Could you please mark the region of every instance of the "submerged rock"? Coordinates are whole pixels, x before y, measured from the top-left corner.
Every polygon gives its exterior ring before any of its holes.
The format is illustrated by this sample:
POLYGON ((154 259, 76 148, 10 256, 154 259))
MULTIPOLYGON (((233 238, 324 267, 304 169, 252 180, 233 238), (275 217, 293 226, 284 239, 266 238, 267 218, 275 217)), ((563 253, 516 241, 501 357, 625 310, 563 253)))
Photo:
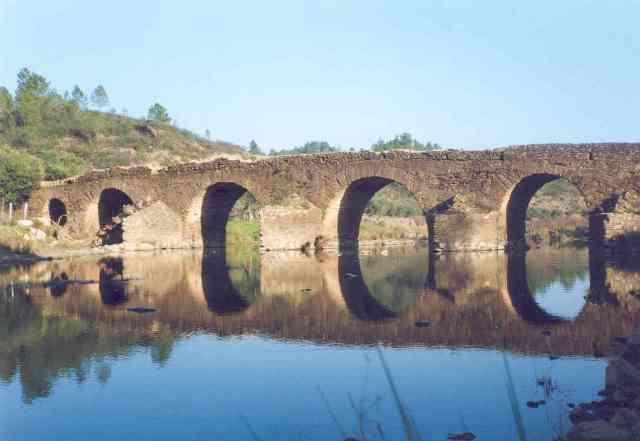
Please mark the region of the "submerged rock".
POLYGON ((476 438, 475 434, 474 434, 470 432, 463 432, 465 433, 455 434, 448 434, 447 440, 463 441, 471 441, 475 439, 476 438))

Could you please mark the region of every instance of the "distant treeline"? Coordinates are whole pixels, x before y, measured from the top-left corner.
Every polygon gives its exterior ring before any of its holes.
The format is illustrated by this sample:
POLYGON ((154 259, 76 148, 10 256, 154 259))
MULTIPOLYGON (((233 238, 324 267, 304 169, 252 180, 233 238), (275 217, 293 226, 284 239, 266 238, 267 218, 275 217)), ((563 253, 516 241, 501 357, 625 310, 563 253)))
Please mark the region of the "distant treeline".
MULTIPOLYGON (((375 151, 401 150, 415 150, 419 151, 436 150, 441 148, 440 144, 430 142, 422 143, 413 138, 412 134, 406 133, 402 133, 389 140, 380 139, 375 143, 370 146, 370 150, 375 151)), ((348 151, 353 152, 358 149, 352 148, 346 149, 334 146, 325 141, 310 141, 301 146, 281 149, 274 149, 269 152, 270 156, 322 153, 348 151)), ((264 153, 254 140, 251 140, 248 151, 253 154, 263 155, 264 153)))

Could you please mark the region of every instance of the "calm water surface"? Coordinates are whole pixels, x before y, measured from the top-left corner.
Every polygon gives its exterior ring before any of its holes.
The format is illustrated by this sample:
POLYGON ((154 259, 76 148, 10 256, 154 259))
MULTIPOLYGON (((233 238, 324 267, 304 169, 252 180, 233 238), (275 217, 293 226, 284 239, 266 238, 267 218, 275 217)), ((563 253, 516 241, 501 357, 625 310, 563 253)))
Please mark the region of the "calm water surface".
POLYGON ((489 253, 468 253, 430 258, 425 249, 411 248, 342 256, 283 253, 252 254, 229 250, 209 255, 180 253, 142 254, 106 259, 90 258, 40 263, 27 268, 5 268, 0 276, 0 440, 46 440, 341 440, 351 435, 359 439, 405 440, 403 423, 382 365, 386 362, 404 407, 411 415, 423 440, 444 440, 449 433, 472 431, 481 440, 516 440, 519 423, 523 425, 529 440, 548 440, 568 427, 568 405, 595 399, 604 382, 605 359, 593 355, 607 352, 611 338, 630 333, 640 314, 640 269, 627 262, 609 262, 584 250, 534 250, 523 257, 489 253), (154 308, 152 313, 136 313, 127 308, 154 308), (538 408, 527 407, 527 401, 545 400, 538 408))

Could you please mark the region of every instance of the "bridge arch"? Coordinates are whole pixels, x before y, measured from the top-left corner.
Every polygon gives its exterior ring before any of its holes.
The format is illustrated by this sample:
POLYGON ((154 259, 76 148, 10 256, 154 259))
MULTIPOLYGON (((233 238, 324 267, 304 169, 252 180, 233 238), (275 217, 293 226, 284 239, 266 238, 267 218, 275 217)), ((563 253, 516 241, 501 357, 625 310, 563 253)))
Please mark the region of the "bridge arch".
POLYGON ((507 248, 527 249, 527 217, 530 204, 536 193, 546 185, 554 181, 563 180, 567 182, 580 193, 581 200, 586 207, 584 197, 580 189, 563 176, 555 174, 545 173, 536 173, 524 177, 511 189, 506 198, 503 208, 507 248))
POLYGON ((133 206, 134 203, 131 197, 123 191, 116 188, 107 188, 101 191, 98 203, 98 217, 100 228, 105 230, 105 234, 103 240, 103 244, 108 245, 122 243, 124 230, 122 223, 122 216, 126 206, 133 206))
POLYGON ((48 205, 48 209, 49 219, 52 225, 64 226, 68 221, 68 214, 66 206, 62 200, 58 198, 50 198, 48 205))
POLYGON ((201 197, 199 210, 200 232, 203 248, 225 248, 227 240, 227 225, 236 204, 244 195, 250 195, 253 202, 257 203, 253 194, 244 186, 231 182, 218 182, 209 186, 201 197))
POLYGON ((424 235, 427 235, 426 215, 415 194, 407 184, 395 173, 380 173, 380 174, 358 177, 350 181, 348 185, 331 201, 325 212, 323 223, 323 233, 322 237, 330 240, 337 239, 339 248, 357 248, 363 216, 369 204, 377 193, 384 188, 396 183, 406 190, 417 203, 424 226, 424 235))

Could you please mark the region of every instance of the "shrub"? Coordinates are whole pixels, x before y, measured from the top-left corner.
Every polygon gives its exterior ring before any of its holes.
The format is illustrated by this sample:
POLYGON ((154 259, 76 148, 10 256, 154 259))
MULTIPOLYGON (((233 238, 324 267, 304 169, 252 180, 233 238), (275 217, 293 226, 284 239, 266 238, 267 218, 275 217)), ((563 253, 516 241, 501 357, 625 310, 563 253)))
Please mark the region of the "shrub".
POLYGON ((67 177, 80 175, 87 171, 89 167, 89 163, 72 153, 63 151, 58 151, 51 149, 46 149, 37 155, 43 160, 45 180, 53 180, 62 179, 67 177))
POLYGON ((4 146, 0 146, 0 196, 11 202, 19 203, 27 199, 32 190, 37 186, 44 176, 44 171, 42 163, 40 160, 26 153, 14 150, 4 146))

